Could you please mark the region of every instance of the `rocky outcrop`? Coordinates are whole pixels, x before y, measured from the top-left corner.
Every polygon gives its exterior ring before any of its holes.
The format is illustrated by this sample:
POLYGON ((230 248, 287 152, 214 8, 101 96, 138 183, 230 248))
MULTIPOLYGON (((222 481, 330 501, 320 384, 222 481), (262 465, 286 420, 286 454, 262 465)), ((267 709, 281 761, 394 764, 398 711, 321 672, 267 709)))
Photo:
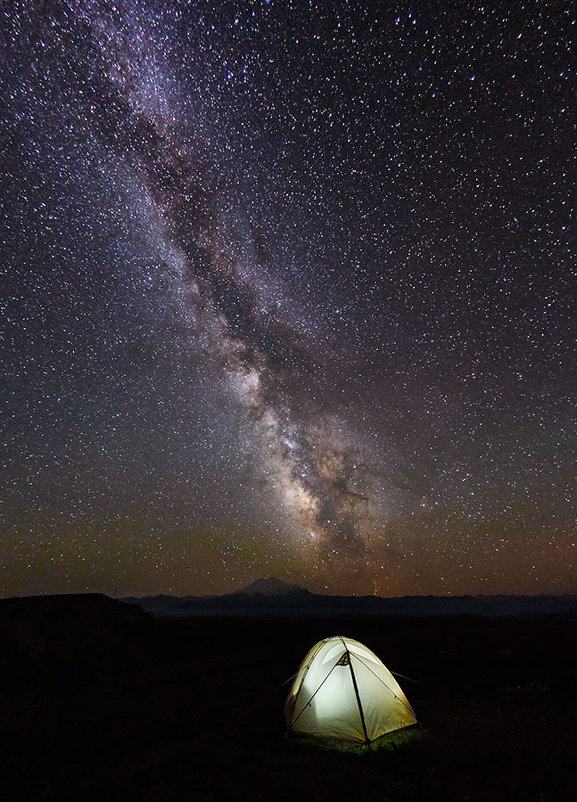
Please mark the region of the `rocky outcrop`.
POLYGON ((79 594, 17 598, 0 600, 0 682, 10 685, 45 683, 65 685, 77 683, 94 676, 103 676, 127 669, 150 659, 154 621, 138 607, 115 600, 101 594, 79 594))

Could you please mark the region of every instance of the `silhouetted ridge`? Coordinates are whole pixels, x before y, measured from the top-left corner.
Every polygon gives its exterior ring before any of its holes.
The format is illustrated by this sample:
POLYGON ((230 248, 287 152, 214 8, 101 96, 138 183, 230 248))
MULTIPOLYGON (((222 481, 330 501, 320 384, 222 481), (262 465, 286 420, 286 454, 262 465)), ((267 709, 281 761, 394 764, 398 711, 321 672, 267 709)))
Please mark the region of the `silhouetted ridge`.
POLYGON ((272 578, 256 580, 243 590, 221 596, 179 597, 160 596, 138 599, 134 598, 124 599, 157 616, 174 616, 237 615, 241 616, 292 615, 326 616, 345 615, 379 615, 403 617, 456 617, 460 616, 534 618, 577 617, 577 595, 555 596, 551 595, 531 596, 411 596, 392 598, 369 596, 334 596, 315 594, 297 585, 291 585, 272 578))
POLYGON ((148 660, 150 652, 150 637, 155 625, 152 619, 137 607, 108 597, 102 594, 73 594, 0 599, 0 677, 6 684, 51 683, 70 685, 94 675, 110 675, 148 660))

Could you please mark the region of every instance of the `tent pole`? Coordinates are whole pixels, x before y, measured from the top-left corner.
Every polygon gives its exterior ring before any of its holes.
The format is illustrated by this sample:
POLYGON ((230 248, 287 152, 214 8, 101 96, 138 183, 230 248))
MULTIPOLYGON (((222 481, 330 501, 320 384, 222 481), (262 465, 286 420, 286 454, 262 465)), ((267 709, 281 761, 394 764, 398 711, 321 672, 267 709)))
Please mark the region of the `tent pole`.
POLYGON ((355 673, 352 664, 352 656, 349 650, 348 653, 348 657, 352 680, 355 692, 360 714, 366 744, 370 743, 370 739, 368 737, 362 704, 360 698, 355 673))

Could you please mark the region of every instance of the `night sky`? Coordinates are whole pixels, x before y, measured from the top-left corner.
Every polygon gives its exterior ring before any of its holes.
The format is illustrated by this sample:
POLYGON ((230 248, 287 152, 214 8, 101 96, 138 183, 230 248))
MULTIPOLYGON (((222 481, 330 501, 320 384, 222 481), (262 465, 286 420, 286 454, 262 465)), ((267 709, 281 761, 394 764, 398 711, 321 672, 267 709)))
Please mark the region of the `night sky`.
POLYGON ((570 2, 402 2, 86 0, 20 1, 2 4, 0 84, 0 261, 5 276, 3 293, 5 436, 0 545, 0 595, 95 591, 116 595, 225 593, 262 576, 277 576, 317 592, 390 594, 577 593, 577 253, 574 223, 575 138, 574 8, 570 2))

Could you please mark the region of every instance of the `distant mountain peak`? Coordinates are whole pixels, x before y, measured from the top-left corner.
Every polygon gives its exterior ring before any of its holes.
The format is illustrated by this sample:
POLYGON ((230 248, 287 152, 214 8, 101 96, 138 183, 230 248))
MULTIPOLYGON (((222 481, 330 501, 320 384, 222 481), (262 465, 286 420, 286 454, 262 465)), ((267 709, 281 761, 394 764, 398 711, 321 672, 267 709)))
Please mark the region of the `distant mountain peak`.
POLYGON ((258 594, 270 596, 279 596, 299 594, 310 594, 307 589, 299 585, 287 583, 273 577, 274 578, 259 578, 243 589, 236 591, 234 595, 243 595, 252 596, 258 594))

